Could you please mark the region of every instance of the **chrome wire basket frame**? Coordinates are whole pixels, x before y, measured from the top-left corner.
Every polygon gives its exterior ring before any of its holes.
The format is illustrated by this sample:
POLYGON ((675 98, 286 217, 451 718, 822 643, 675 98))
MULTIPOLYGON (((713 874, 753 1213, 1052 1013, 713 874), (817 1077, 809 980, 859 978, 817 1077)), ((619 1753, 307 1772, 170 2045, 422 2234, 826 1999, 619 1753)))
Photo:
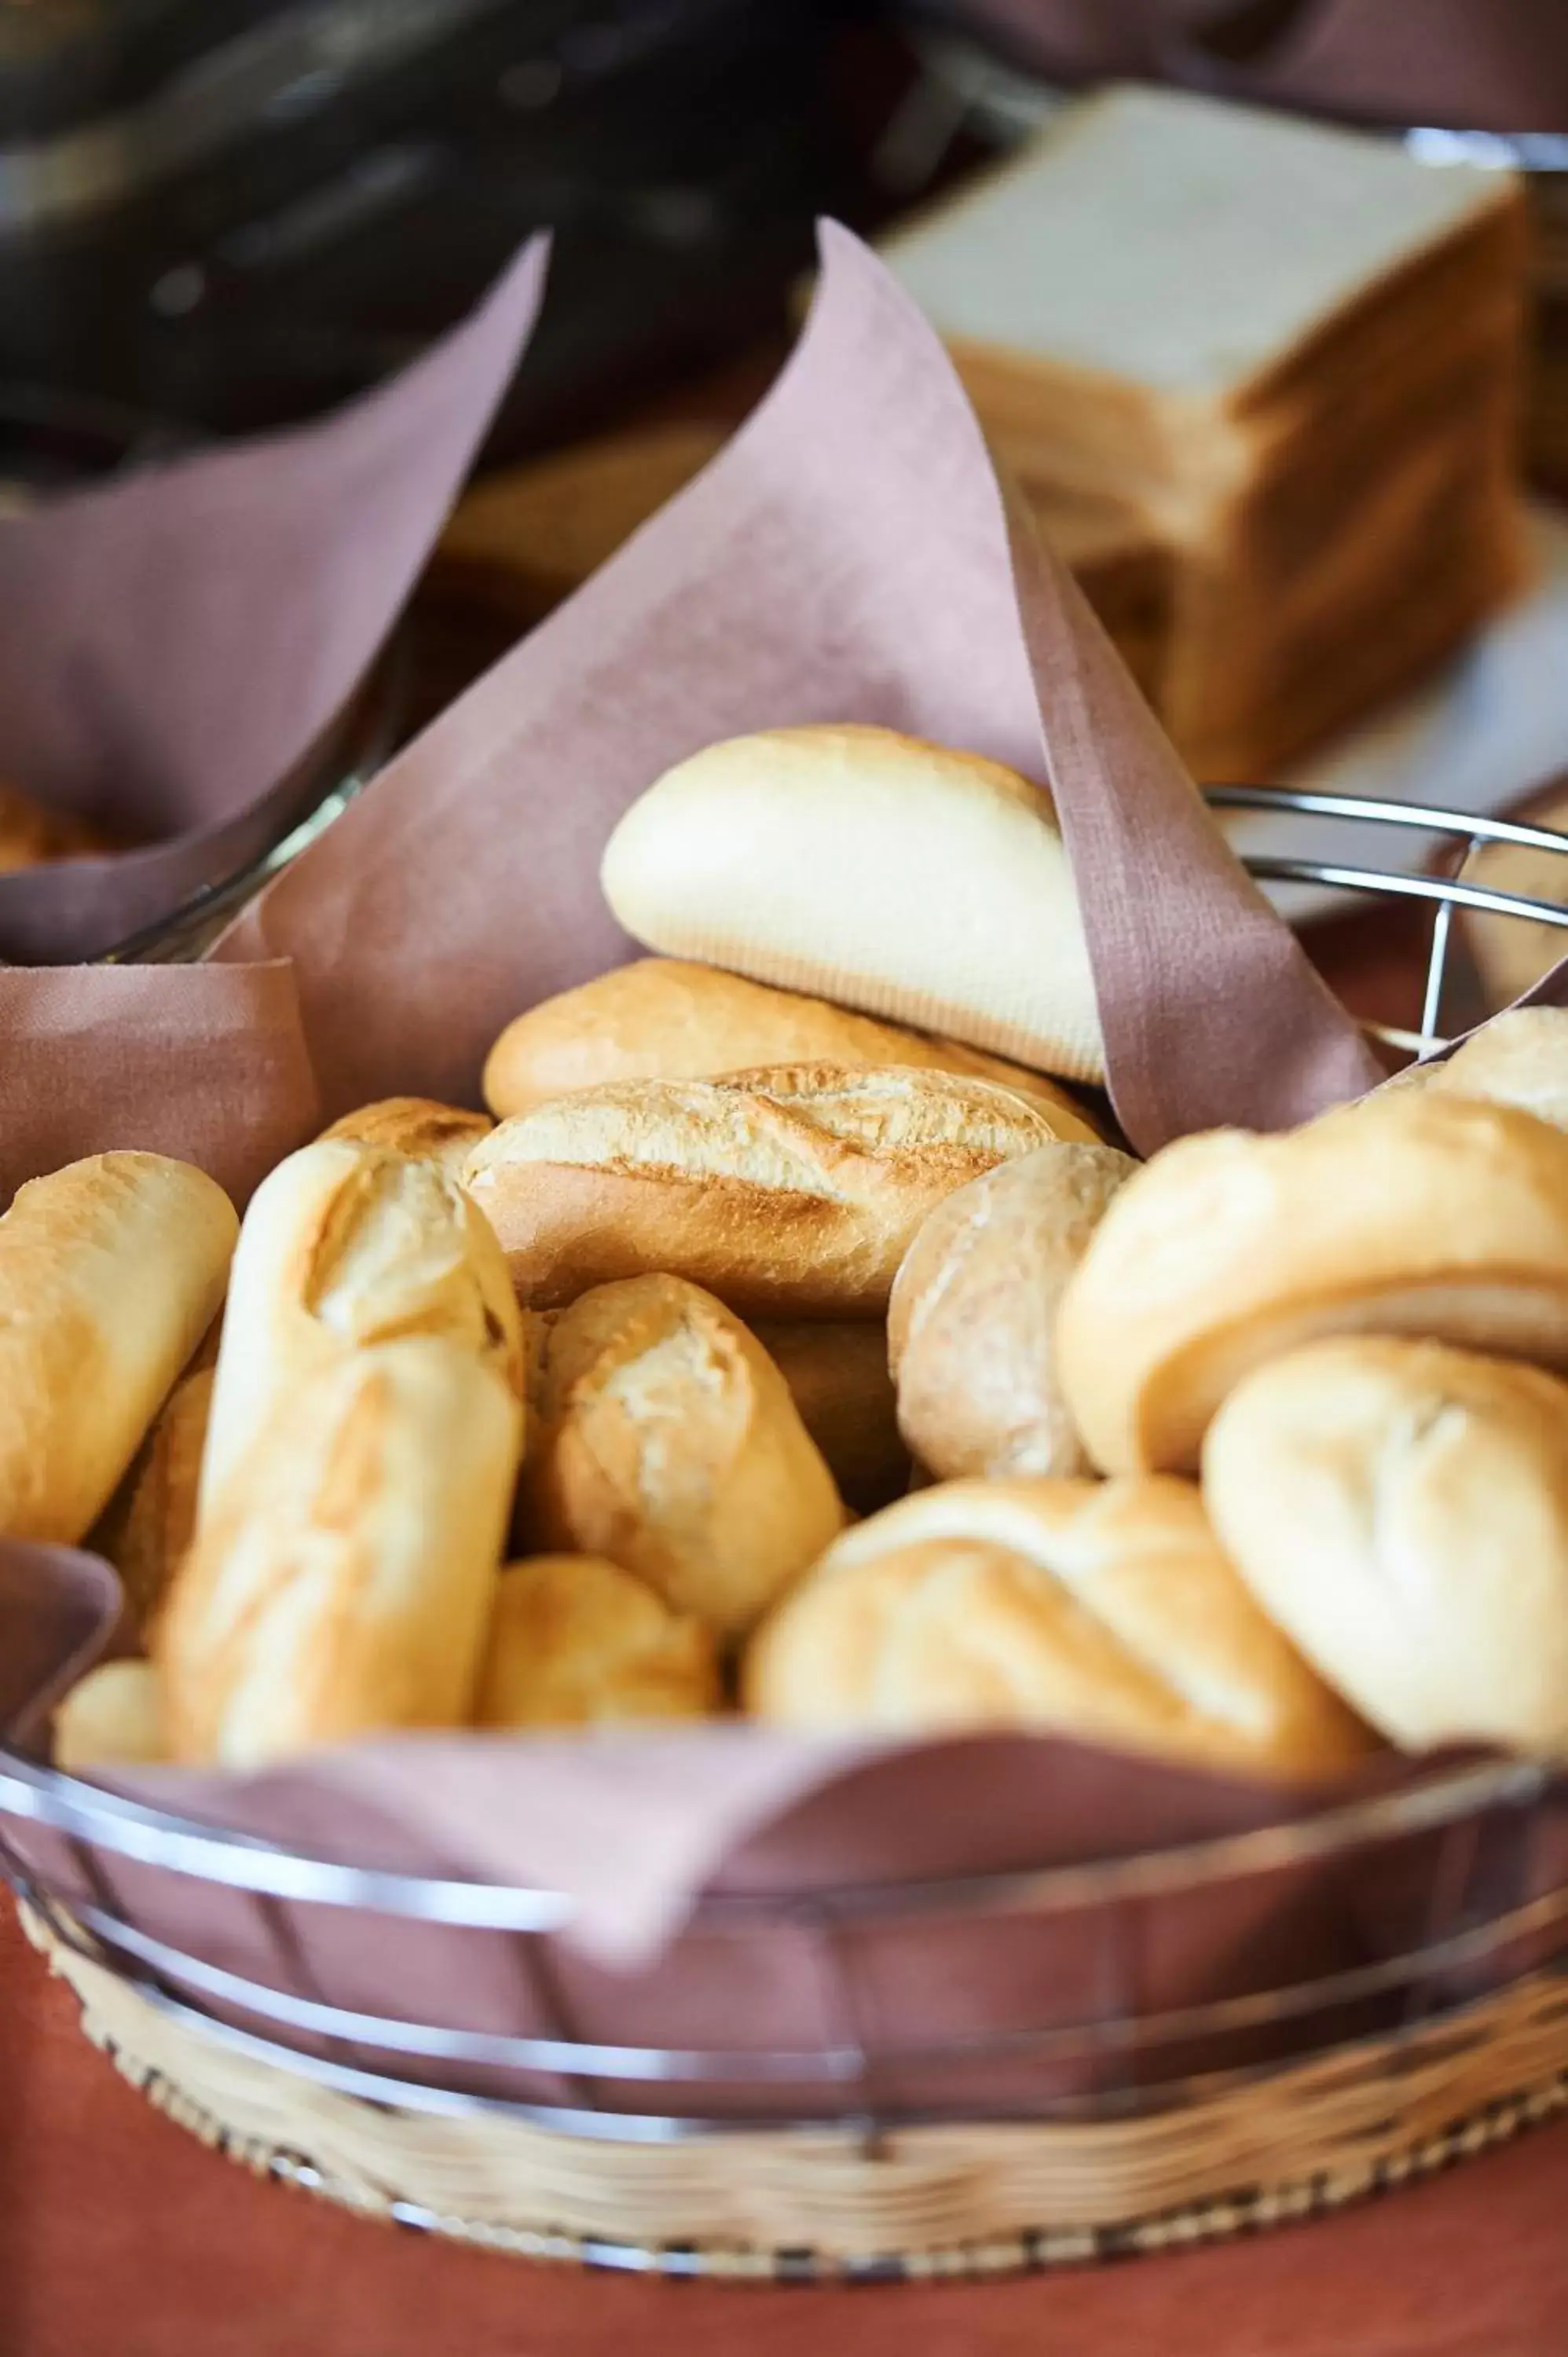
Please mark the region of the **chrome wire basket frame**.
MULTIPOLYGON (((1434 1769, 1411 1784, 1273 1826, 1088 1864, 781 1894, 703 1896, 682 1937, 747 1941, 780 1933, 810 1942, 820 1968, 825 2031, 819 2042, 795 2047, 615 2038, 582 2023, 563 1986, 558 1935, 571 1927, 572 1902, 561 1892, 403 1873, 295 1849, 126 1800, 0 1744, 0 1874, 64 1946, 112 1971, 154 2009, 230 2049, 371 2104, 425 2114, 503 2114, 582 2137, 654 2145, 743 2132, 853 2135, 865 2149, 892 2128, 961 2120, 1115 2121, 1182 2107, 1202 2092, 1277 2067, 1254 2049, 1257 2033, 1287 2031, 1294 2056, 1352 2050, 1357 2038, 1428 2029, 1520 1971, 1568 1972, 1568 1779, 1538 1763, 1492 1758, 1434 1769), (1402 1935, 1346 1968, 1153 2012, 1141 2006, 1140 1909, 1165 1894, 1222 1894, 1300 1867, 1385 1857, 1420 1874, 1419 1898, 1402 1935), (883 1927, 1067 1921, 1090 1924, 1101 1963, 1094 2005, 1079 2018, 1017 2018, 914 2048, 878 2037, 856 1942, 883 1927), (501 1944, 524 2003, 528 2035, 366 2011, 336 1997, 315 1937, 325 1919, 346 1910, 501 1944), (196 1879, 231 1895, 266 1973, 190 1950, 147 1926, 148 1876, 164 1891, 196 1879), (1053 2071, 1052 2089, 943 2102, 942 2071, 1053 2071)), ((1568 908, 1429 874, 1291 857, 1250 861, 1260 879, 1432 905, 1435 919, 1420 1033, 1384 1034, 1412 1051, 1436 1048, 1455 909, 1568 928, 1568 908)), ((1209 793, 1219 810, 1268 810, 1436 834, 1459 848, 1499 843, 1568 854, 1568 837, 1540 826, 1344 797, 1237 788, 1209 793)))

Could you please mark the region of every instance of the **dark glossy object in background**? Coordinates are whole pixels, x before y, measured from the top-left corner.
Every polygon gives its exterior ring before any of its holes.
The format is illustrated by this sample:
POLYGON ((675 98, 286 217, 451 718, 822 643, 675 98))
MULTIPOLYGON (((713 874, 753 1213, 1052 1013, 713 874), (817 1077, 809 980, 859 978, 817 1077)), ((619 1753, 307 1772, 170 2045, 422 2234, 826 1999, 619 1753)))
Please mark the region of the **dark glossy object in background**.
POLYGON ((557 239, 551 297, 521 394, 507 413, 498 447, 537 441, 613 410, 626 384, 705 364, 781 318, 788 285, 810 255, 817 210, 863 211, 828 95, 832 10, 807 0, 65 0, 53 9, 0 7, 0 379, 113 398, 213 431, 245 431, 311 413, 381 377, 463 311, 531 231, 548 224, 557 239))

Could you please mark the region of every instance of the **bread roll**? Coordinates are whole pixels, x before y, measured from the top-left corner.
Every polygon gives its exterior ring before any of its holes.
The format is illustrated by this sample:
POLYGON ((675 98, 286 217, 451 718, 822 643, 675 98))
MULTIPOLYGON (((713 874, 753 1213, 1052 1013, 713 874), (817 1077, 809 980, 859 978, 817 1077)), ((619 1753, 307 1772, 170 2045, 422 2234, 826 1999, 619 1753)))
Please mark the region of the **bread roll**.
POLYGON ((436 1165, 345 1139, 319 1140, 278 1165, 252 1199, 236 1251, 200 1480, 199 1521, 206 1518, 233 1468, 280 1402, 312 1373, 349 1350, 413 1333, 446 1337, 499 1368, 521 1396, 523 1346, 520 1319, 502 1257, 486 1221, 456 1180, 436 1165))
POLYGON ((239 1222, 222 1189, 194 1168, 150 1153, 123 1152, 92 1157, 21 1188, 0 1224, 0 1532, 22 1539, 77 1544, 103 1511, 168 1393, 219 1308, 239 1222))
POLYGON ((1423 1087, 1403 1087, 1276 1137, 1222 1132, 1179 1141, 1138 1172, 1116 1196, 1064 1296, 1058 1328, 1058 1369, 1065 1396, 1093 1460, 1108 1471, 1196 1469, 1206 1426, 1229 1391, 1255 1366, 1322 1335, 1360 1331, 1421 1336, 1568 1367, 1568 1136, 1528 1114, 1423 1087))
POLYGON ((1460 1045, 1449 1058, 1417 1067, 1421 1086, 1442 1093, 1466 1096, 1514 1107, 1568 1130, 1568 1010, 1538 1007, 1512 1010, 1498 1016, 1460 1045))
POLYGON ((874 1511, 901 1492, 909 1474, 908 1454, 898 1431, 893 1380, 888 1367, 886 1330, 881 1322, 758 1321, 752 1329, 784 1377, 805 1427, 822 1454, 843 1497, 856 1512, 874 1511))
POLYGON ((1088 953, 1065 850, 1047 794, 1003 765, 877 727, 834 726, 776 729, 715 745, 665 773, 626 813, 608 843, 601 869, 605 896, 619 921, 640 943, 967 1042, 1073 1081, 1103 1079, 1103 1049, 1088 953))
POLYGON ((341 1139, 436 1161, 456 1177, 475 1146, 493 1126, 487 1115, 418 1097, 397 1097, 372 1103, 341 1117, 321 1134, 325 1139, 341 1139))
POLYGON ((194 1535, 199 1480, 209 1416, 214 1378, 211 1368, 199 1368, 177 1384, 93 1534, 92 1544, 118 1572, 135 1624, 145 1630, 153 1620, 176 1569, 194 1535))
POLYGON ((458 1726, 470 1717, 519 1460, 522 1411, 503 1365, 444 1335, 376 1342, 324 1361, 286 1391, 223 1482, 171 1587, 156 1635, 168 1743, 174 1758, 249 1770, 319 1745, 402 1727, 458 1726))
POLYGON ((699 1081, 613 1084, 577 1093, 504 1123, 470 1157, 463 1183, 500 1236, 521 1300, 533 1308, 561 1306, 595 1284, 644 1273, 674 1272, 707 1287, 743 1314, 858 1318, 883 1312, 899 1260, 920 1222, 944 1196, 999 1161, 1049 1141, 1057 1131, 1044 1108, 989 1082, 934 1071, 799 1066, 699 1081))
POLYGON ((1568 1385, 1539 1371, 1427 1342, 1358 1338, 1318 1342, 1255 1371, 1231 1393, 1210 1428, 1204 1450, 1204 1488, 1215 1526, 1261 1605, 1375 1727, 1410 1749, 1469 1738, 1559 1753, 1568 1751, 1568 1385))
POLYGON ((1062 1142, 1001 1165, 940 1203, 918 1233, 892 1289, 888 1332, 901 1433, 916 1458, 936 1476, 1067 1476, 1088 1472, 1090 1464, 1056 1380, 1054 1330, 1060 1297, 1112 1195, 1137 1167, 1131 1157, 1107 1146, 1062 1142))
POLYGON ((671 959, 647 958, 610 972, 521 1014, 499 1037, 486 1064, 483 1093, 495 1114, 504 1118, 585 1088, 617 1082, 714 1077, 766 1066, 819 1062, 847 1068, 896 1066, 951 1071, 996 1082, 1045 1103, 1059 1135, 1095 1138, 1095 1127, 1064 1092, 1036 1073, 964 1046, 858 1015, 823 1000, 762 985, 715 968, 671 959))
POLYGON ((150 1662, 123 1659, 96 1667, 67 1695, 54 1714, 52 1731, 53 1764, 66 1773, 81 1774, 116 1768, 162 1763, 168 1757, 163 1733, 160 1691, 156 1674, 150 1662))
POLYGON ((648 1585, 607 1560, 586 1556, 545 1556, 511 1566, 502 1574, 496 1594, 479 1681, 476 1725, 489 1729, 592 1725, 709 1716, 720 1707, 718 1668, 712 1636, 699 1621, 675 1613, 648 1585))
POLYGON ((678 1278, 652 1275, 593 1289, 553 1323, 546 1348, 541 1424, 525 1478, 524 1497, 533 1540, 543 1550, 601 1555, 646 1580, 675 1610, 696 1615, 726 1636, 744 1631, 842 1528, 845 1515, 830 1473, 800 1421, 782 1376, 752 1335, 712 1297, 678 1278))
POLYGON ((756 1637, 745 1661, 744 1700, 760 1717, 790 1726, 898 1732, 1000 1726, 1027 1727, 1255 1773, 1310 1775, 1342 1768, 1369 1748, 1369 1736, 1258 1609, 1209 1530, 1195 1487, 1157 1478, 1113 1482, 1019 1480, 946 1484, 906 1500, 841 1537, 756 1637))

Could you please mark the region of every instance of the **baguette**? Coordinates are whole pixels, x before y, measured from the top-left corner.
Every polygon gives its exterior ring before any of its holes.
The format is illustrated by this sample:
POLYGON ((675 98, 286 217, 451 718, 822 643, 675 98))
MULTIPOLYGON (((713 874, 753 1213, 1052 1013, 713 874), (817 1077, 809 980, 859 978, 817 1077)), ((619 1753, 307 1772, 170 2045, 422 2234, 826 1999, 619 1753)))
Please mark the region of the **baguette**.
POLYGON ((453 1177, 434 1164, 343 1138, 317 1141, 282 1162, 256 1191, 246 1215, 235 1257, 200 1476, 198 1519, 204 1522, 236 1465, 283 1399, 330 1361, 368 1344, 413 1334, 446 1337, 499 1371, 521 1397, 523 1382, 523 1337, 505 1265, 486 1221, 453 1177))
POLYGON ((476 1725, 492 1730, 694 1718, 714 1714, 720 1706, 718 1666, 712 1637, 700 1621, 674 1613, 649 1586, 607 1560, 584 1556, 545 1556, 511 1566, 502 1573, 495 1598, 479 1682, 476 1725))
POLYGON ((313 1747, 398 1728, 459 1726, 470 1717, 521 1445, 522 1410, 502 1364, 442 1335, 376 1342, 327 1360, 288 1390, 223 1484, 174 1581, 155 1636, 167 1740, 174 1759, 251 1770, 313 1747))
POLYGON ((152 1625, 176 1569, 194 1536, 199 1480, 210 1411, 214 1377, 210 1367, 198 1368, 176 1387, 94 1533, 92 1544, 118 1572, 133 1620, 145 1632, 152 1625))
POLYGON ((476 1144, 491 1131, 492 1124, 487 1115, 418 1097, 395 1097, 365 1105, 339 1118, 320 1135, 327 1140, 340 1139, 436 1161, 456 1177, 476 1144))
POLYGON ((65 1773, 80 1774, 110 1769, 163 1763, 168 1757, 163 1732, 161 1697, 156 1673, 150 1662, 126 1659, 106 1663, 92 1670, 70 1690, 55 1711, 52 1726, 53 1764, 65 1773))
POLYGON ((169 1392, 220 1307, 239 1222, 228 1198, 210 1178, 193 1168, 148 1153, 111 1153, 85 1159, 21 1188, 0 1225, 0 1533, 15 1538, 77 1544, 102 1514, 169 1392))
POLYGON ((823 1000, 759 985, 732 973, 678 960, 649 957, 612 971, 517 1017, 497 1040, 485 1067, 484 1095, 492 1111, 502 1119, 587 1087, 630 1081, 704 1078, 775 1065, 822 1063, 848 1069, 894 1066, 950 1071, 995 1082, 1045 1103, 1058 1135, 1093 1139, 1098 1133, 1078 1105, 1043 1076, 968 1047, 859 1015, 823 1000))
POLYGON ((673 1609, 694 1615, 727 1637, 743 1631, 841 1529, 846 1518, 831 1474, 800 1421, 783 1378, 752 1335, 717 1300, 680 1279, 656 1275, 592 1289, 552 1324, 546 1345, 540 1428, 524 1479, 524 1506, 533 1544, 544 1551, 601 1555, 647 1581, 673 1609))
POLYGON ((745 1657, 745 1705, 762 1718, 799 1727, 897 1732, 1020 1726, 1262 1775, 1305 1776, 1343 1769, 1370 1749, 1372 1738, 1260 1610, 1218 1544, 1193 1485, 1160 1478, 1101 1484, 1049 1480, 951 1483, 906 1500, 842 1536, 763 1627, 745 1657))
POLYGON ((1406 1084, 1275 1137, 1222 1132, 1179 1141, 1133 1177, 1113 1200, 1062 1298, 1056 1341, 1063 1394, 1094 1461, 1105 1471, 1196 1470, 1205 1430, 1229 1392, 1255 1367, 1319 1337, 1357 1332, 1421 1337, 1568 1368, 1568 1135, 1520 1111, 1406 1084))
POLYGON ((608 842, 600 873, 607 901, 624 929, 649 949, 719 966, 983 1049, 1072 1081, 1102 1080, 1104 1054, 1087 947, 1065 849, 1047 792, 1000 763, 874 726, 821 726, 771 730, 713 746, 664 774, 627 812, 608 842))
POLYGON ((780 1067, 714 1080, 614 1084, 586 1091, 503 1123, 472 1155, 463 1182, 499 1235, 521 1300, 532 1308, 561 1306, 596 1284, 636 1275, 671 1271, 704 1286, 744 1315, 856 1318, 884 1312, 897 1265, 920 1222, 944 1196, 999 1161, 1052 1140, 1055 1120, 1041 1106, 989 1082, 933 1071, 780 1067))

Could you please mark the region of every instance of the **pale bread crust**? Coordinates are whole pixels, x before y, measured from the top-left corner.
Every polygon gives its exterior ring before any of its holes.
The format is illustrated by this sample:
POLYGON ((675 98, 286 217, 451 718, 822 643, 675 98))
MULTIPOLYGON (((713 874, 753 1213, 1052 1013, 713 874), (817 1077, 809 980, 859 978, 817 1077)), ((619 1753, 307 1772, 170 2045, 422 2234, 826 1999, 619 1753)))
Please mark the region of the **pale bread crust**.
POLYGON ((696 1620, 675 1613, 647 1584, 602 1557, 551 1555, 510 1565, 498 1582, 479 1680, 475 1724, 490 1730, 608 1725, 710 1717, 722 1702, 717 1658, 711 1633, 696 1620))
POLYGON ((342 1139, 435 1161, 456 1177, 476 1145, 494 1126, 487 1115, 424 1098, 403 1096, 375 1102, 345 1114, 320 1134, 324 1139, 342 1139))

